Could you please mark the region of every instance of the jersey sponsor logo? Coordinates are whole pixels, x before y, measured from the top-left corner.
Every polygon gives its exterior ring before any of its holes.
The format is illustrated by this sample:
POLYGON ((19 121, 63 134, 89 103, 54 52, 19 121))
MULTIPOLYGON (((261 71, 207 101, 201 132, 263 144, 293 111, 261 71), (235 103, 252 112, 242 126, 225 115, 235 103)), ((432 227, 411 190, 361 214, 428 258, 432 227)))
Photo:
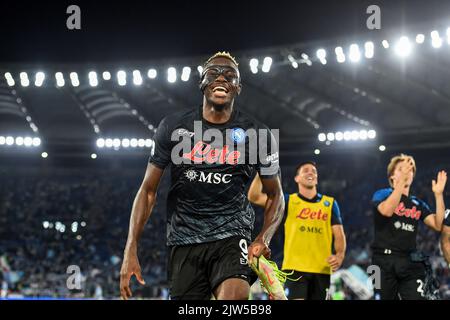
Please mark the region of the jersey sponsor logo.
POLYGON ((206 173, 202 171, 198 171, 190 169, 185 171, 185 177, 191 182, 196 181, 204 183, 213 184, 220 184, 222 183, 227 184, 231 182, 232 174, 213 173, 213 172, 206 173))
POLYGON ((412 209, 406 208, 403 202, 400 202, 400 203, 394 211, 395 214, 399 216, 403 216, 409 218, 417 220, 419 220, 419 219, 421 215, 421 211, 417 209, 414 205, 412 209))
POLYGON ((300 232, 305 232, 309 233, 322 234, 323 229, 322 228, 314 227, 310 227, 302 226, 299 228, 300 232))
POLYGON ((221 164, 229 164, 234 165, 238 163, 241 156, 241 152, 236 150, 231 151, 229 146, 225 145, 221 148, 212 148, 212 146, 202 141, 198 141, 193 147, 190 152, 183 154, 183 158, 193 161, 195 163, 221 164))
POLYGON ((414 225, 413 225, 398 221, 397 220, 394 224, 394 227, 397 229, 399 229, 410 232, 414 232, 415 230, 415 229, 414 225))
POLYGON ((231 138, 234 142, 239 143, 245 142, 246 133, 245 132, 242 128, 234 128, 230 130, 230 134, 231 138))
POLYGON ((304 220, 310 219, 315 220, 320 220, 327 221, 328 217, 328 215, 327 213, 323 213, 320 208, 318 211, 314 211, 309 208, 303 208, 298 214, 296 217, 297 218, 304 220))

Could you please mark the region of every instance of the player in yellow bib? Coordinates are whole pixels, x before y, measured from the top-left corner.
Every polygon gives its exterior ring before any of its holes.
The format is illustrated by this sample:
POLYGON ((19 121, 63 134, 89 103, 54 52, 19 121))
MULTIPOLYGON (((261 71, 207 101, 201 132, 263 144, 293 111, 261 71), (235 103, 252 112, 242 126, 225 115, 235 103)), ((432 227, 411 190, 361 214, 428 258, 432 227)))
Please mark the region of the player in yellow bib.
MULTIPOLYGON (((288 299, 301 299, 322 300, 327 299, 331 273, 339 269, 345 257, 346 241, 338 204, 334 198, 317 192, 318 177, 316 164, 311 161, 301 163, 297 168, 296 175, 294 179, 298 186, 298 193, 285 194, 286 211, 284 225, 284 255, 282 267, 283 271, 294 271, 290 278, 295 279, 301 277, 298 281, 286 280, 287 295, 288 299)), ((263 192, 260 177, 256 176, 251 185, 248 194, 249 201, 264 208, 268 196, 263 192)))

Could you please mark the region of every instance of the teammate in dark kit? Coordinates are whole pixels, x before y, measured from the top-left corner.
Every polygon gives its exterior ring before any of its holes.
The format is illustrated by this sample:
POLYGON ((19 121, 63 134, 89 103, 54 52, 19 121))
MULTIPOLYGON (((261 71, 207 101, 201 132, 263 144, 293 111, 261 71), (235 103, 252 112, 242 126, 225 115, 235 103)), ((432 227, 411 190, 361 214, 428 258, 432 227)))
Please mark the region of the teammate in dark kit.
POLYGON ((171 299, 209 299, 213 296, 217 299, 248 299, 251 282, 257 279, 247 263, 255 257, 270 255, 269 243, 282 218, 284 207, 283 194, 278 174, 278 151, 274 135, 264 126, 234 107, 234 100, 241 92, 240 75, 237 62, 228 52, 218 52, 206 61, 202 74, 200 88, 203 93, 203 105, 192 110, 173 114, 163 119, 159 125, 155 138, 155 152, 150 158, 144 179, 133 204, 128 237, 123 260, 120 285, 122 298, 127 299, 132 295, 128 284, 133 273, 140 283, 144 284, 137 255, 138 240, 154 206, 158 184, 165 168, 170 167, 171 181, 167 202, 168 217, 167 240, 169 258, 168 273, 171 299), (269 198, 265 206, 264 223, 261 231, 249 246, 255 217, 254 212, 245 194, 245 189, 255 172, 259 173, 269 198))
POLYGON ((450 209, 447 209, 445 213, 444 225, 442 230, 441 239, 441 248, 445 259, 449 266, 450 268, 450 209))
POLYGON ((381 275, 380 287, 375 290, 376 297, 383 300, 410 299, 418 300, 429 299, 435 294, 433 288, 433 281, 426 256, 416 250, 416 242, 419 220, 423 221, 427 226, 436 231, 440 232, 442 227, 445 209, 443 194, 447 178, 446 171, 439 171, 437 179, 432 181, 432 189, 436 202, 436 213, 432 213, 428 205, 423 201, 410 194, 410 188, 416 172, 415 160, 410 156, 402 154, 392 158, 387 169, 388 177, 391 188, 383 189, 374 193, 372 201, 374 210, 374 242, 372 246, 373 256, 372 263, 380 267, 381 275))

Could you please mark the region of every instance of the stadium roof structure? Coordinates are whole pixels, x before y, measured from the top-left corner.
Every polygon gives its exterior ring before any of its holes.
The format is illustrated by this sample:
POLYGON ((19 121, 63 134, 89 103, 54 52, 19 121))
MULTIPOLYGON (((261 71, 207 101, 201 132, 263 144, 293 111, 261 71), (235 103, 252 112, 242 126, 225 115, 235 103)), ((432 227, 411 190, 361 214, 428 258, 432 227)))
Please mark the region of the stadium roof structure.
MULTIPOLYGON (((306 147, 340 148, 344 146, 358 148, 367 145, 388 145, 400 149, 405 146, 420 148, 445 147, 450 144, 450 31, 440 30, 441 42, 436 45, 433 41, 437 34, 424 33, 424 39, 418 39, 417 33, 409 34, 407 46, 398 48, 402 39, 373 39, 370 45, 372 53, 367 56, 367 42, 351 43, 347 38, 305 43, 234 53, 240 63, 243 90, 235 105, 274 129, 280 129, 281 148, 296 149, 306 147), (376 129, 376 140, 356 143, 349 141, 317 141, 320 133, 355 131, 376 129), (264 57, 272 58, 264 68, 264 57)), ((30 65, 2 65, 0 72, 0 135, 40 136, 44 145, 68 147, 94 145, 98 138, 152 138, 159 121, 166 115, 198 106, 203 102, 198 88, 199 74, 197 68, 207 57, 185 57, 178 60, 129 62, 122 64, 71 65, 67 64, 34 66, 30 65), (172 81, 168 81, 168 69, 172 65, 178 72, 172 81), (183 66, 190 66, 187 79, 179 80, 183 66), (59 71, 64 84, 58 84, 55 75, 59 71), (45 79, 38 79, 36 72, 44 72, 45 79)))

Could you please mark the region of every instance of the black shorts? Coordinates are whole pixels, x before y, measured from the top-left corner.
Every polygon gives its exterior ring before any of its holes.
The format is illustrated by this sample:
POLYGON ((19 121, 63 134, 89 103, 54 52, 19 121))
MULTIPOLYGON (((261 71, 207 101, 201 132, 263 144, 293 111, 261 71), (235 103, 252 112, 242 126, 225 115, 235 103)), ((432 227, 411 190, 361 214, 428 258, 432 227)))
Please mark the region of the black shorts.
POLYGON ((420 262, 412 262, 408 254, 402 256, 396 255, 373 254, 372 264, 380 267, 380 286, 374 289, 375 293, 375 299, 386 300, 396 300, 400 299, 405 300, 425 300, 424 286, 425 280, 425 265, 420 262))
POLYGON ((170 287, 170 293, 171 299, 196 300, 210 300, 214 290, 225 280, 231 278, 240 278, 248 281, 250 285, 258 278, 247 264, 247 249, 249 244, 249 240, 240 236, 236 236, 220 240, 206 243, 180 246, 173 246, 169 248, 168 278, 170 287))
MULTIPOLYGON (((289 300, 299 299, 312 300, 326 300, 328 296, 328 293, 330 285, 330 275, 324 274, 313 273, 309 273, 294 271, 294 273, 289 277, 293 279, 297 279, 301 276, 299 280, 295 281, 287 280, 285 284, 286 294, 289 300)), ((284 271, 290 272, 293 270, 285 270, 284 271)))

